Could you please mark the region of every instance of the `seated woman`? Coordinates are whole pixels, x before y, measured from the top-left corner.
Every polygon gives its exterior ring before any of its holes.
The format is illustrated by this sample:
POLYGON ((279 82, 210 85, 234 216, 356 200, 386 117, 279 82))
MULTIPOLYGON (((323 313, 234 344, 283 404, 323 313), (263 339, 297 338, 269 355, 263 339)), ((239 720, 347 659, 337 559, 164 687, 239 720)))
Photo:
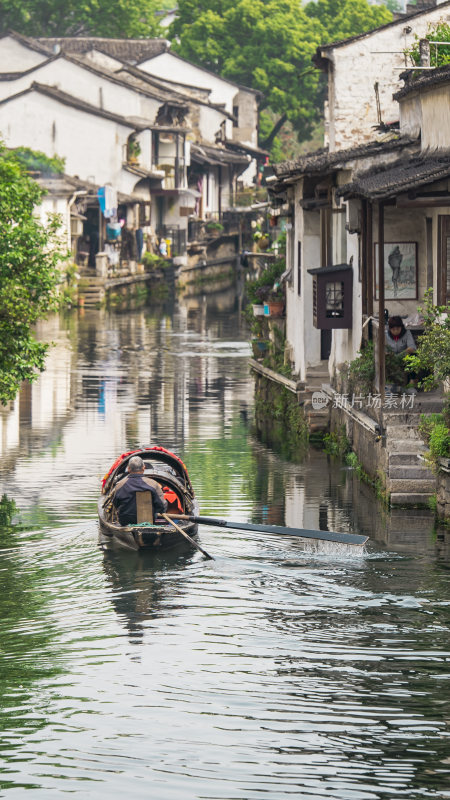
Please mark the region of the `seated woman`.
POLYGON ((407 355, 414 353, 416 350, 415 342, 411 331, 406 329, 400 316, 393 316, 389 318, 385 336, 386 352, 386 380, 390 381, 401 386, 406 386, 409 380, 416 377, 414 373, 406 373, 403 359, 407 355))

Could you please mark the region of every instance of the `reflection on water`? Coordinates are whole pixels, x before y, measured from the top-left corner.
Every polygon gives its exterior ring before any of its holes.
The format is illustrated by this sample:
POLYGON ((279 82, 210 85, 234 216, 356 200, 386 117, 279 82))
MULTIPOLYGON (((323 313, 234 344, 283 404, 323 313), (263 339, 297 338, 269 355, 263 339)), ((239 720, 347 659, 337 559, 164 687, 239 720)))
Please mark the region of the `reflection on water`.
POLYGON ((54 341, 46 374, 9 409, 1 411, 0 494, 14 500, 20 510, 9 525, 7 513, 0 534, 2 589, 0 596, 1 763, 0 796, 61 797, 66 791, 81 798, 131 797, 241 799, 294 797, 371 800, 449 797, 448 682, 450 607, 448 533, 435 532, 429 511, 385 511, 350 470, 312 449, 301 464, 288 463, 251 437, 253 388, 247 365, 247 333, 236 313, 190 299, 173 313, 146 312, 121 315, 93 312, 47 323, 40 334, 54 341), (133 553, 102 552, 97 545, 96 500, 100 478, 120 451, 151 442, 173 448, 187 463, 204 515, 370 534, 367 550, 203 527, 199 540, 217 560, 209 563, 189 547, 154 557, 133 553))

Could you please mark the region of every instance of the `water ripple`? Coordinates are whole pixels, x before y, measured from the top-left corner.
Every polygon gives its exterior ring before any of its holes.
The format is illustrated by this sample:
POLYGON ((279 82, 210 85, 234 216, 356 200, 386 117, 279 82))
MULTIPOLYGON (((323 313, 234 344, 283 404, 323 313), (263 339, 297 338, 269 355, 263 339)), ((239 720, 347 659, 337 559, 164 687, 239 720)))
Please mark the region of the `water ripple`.
POLYGON ((59 798, 66 793, 91 800, 125 796, 159 800, 245 800, 295 798, 302 800, 417 800, 449 797, 449 681, 450 575, 437 555, 432 520, 425 512, 389 516, 351 473, 312 450, 302 463, 289 463, 255 440, 251 432, 252 385, 247 366, 247 335, 231 312, 203 316, 200 310, 189 322, 184 315, 90 313, 77 319, 76 348, 59 349, 72 359, 72 391, 67 414, 58 413, 48 427, 29 427, 20 449, 0 466, 1 491, 15 498, 20 511, 11 527, 0 532, 0 682, 0 796, 59 798), (162 556, 99 550, 95 507, 100 479, 119 451, 156 440, 177 451, 188 464, 203 513, 232 519, 367 533, 372 537, 367 549, 206 527, 200 530, 200 542, 217 560, 207 563, 197 551, 182 548, 162 556))

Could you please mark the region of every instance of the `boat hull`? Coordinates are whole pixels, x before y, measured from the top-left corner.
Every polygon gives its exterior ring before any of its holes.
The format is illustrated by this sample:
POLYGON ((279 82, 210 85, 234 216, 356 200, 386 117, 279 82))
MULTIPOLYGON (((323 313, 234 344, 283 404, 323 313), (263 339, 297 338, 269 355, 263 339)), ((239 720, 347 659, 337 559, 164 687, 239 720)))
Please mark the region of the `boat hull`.
MULTIPOLYGON (((103 507, 105 500, 104 496, 100 496, 98 503, 98 512, 100 527, 100 540, 103 545, 113 544, 131 550, 168 550, 187 542, 186 538, 168 523, 157 524, 150 526, 137 524, 133 526, 121 526, 117 523, 112 523, 105 518, 103 507)), ((198 532, 198 524, 181 520, 175 521, 191 538, 196 536, 198 532)))

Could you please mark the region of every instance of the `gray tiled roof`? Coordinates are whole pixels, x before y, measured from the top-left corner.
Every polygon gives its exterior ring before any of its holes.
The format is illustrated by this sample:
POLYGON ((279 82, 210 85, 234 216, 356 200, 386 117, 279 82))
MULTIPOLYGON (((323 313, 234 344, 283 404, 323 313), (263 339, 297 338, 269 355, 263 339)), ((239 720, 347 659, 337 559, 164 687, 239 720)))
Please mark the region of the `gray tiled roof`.
POLYGON ((153 57, 167 51, 171 45, 164 39, 113 39, 101 37, 41 37, 34 40, 54 52, 58 47, 65 52, 83 54, 94 48, 118 60, 128 62, 133 64, 144 59, 153 57))
POLYGON ((218 165, 226 163, 231 164, 240 164, 245 165, 249 163, 248 157, 235 152, 231 152, 223 148, 210 145, 201 144, 201 145, 192 143, 191 148, 191 158, 199 163, 216 164, 218 165))
POLYGON ((331 152, 327 149, 321 149, 301 157, 293 161, 286 161, 272 166, 279 181, 295 175, 310 174, 319 174, 343 165, 347 162, 359 158, 368 157, 403 148, 414 143, 411 138, 398 136, 392 139, 371 142, 346 149, 331 152))
POLYGON ((412 92, 444 83, 450 82, 450 63, 441 67, 435 69, 419 71, 405 70, 400 76, 405 82, 405 86, 393 95, 394 100, 399 100, 412 92))
POLYGON ((440 153, 426 154, 412 158, 403 158, 383 169, 376 168, 359 175, 351 182, 340 187, 337 191, 337 195, 350 196, 358 196, 374 200, 381 200, 396 196, 410 190, 447 178, 450 174, 450 151, 440 153))

